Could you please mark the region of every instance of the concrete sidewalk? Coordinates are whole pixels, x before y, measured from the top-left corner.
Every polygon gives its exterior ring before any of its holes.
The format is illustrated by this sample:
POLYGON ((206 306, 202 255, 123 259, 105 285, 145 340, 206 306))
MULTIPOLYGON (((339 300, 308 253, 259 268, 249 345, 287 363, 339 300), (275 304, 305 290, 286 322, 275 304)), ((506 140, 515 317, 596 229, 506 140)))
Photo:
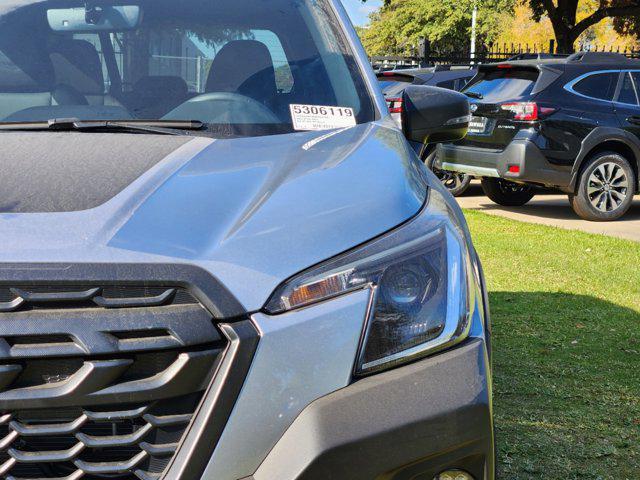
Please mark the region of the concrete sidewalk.
POLYGON ((456 198, 462 208, 481 211, 487 213, 525 222, 534 223, 612 236, 640 242, 640 196, 636 196, 634 203, 628 213, 618 221, 610 222, 591 222, 583 220, 574 213, 569 204, 566 195, 544 194, 538 195, 524 207, 501 207, 485 197, 479 184, 474 183, 463 197, 456 198))

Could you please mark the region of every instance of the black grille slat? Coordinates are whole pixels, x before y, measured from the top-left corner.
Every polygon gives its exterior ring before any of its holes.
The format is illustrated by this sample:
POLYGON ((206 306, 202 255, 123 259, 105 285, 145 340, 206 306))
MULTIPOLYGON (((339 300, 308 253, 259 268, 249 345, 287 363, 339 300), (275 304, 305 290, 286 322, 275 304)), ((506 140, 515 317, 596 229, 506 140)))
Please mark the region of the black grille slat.
POLYGON ((116 420, 122 420, 136 418, 141 416, 148 410, 148 406, 144 404, 144 406, 128 410, 116 411, 98 411, 100 412, 84 410, 84 415, 93 420, 111 421, 116 420))
POLYGON ((18 288, 10 288, 11 293, 17 298, 21 298, 27 303, 46 303, 69 302, 85 302, 95 298, 100 293, 101 289, 99 288, 94 288, 82 291, 67 291, 45 292, 39 292, 29 291, 18 288))
POLYGON ((0 286, 0 477, 10 480, 158 480, 174 456, 226 347, 226 342, 216 327, 211 314, 184 289, 170 286, 99 285, 16 285, 0 286))
POLYGON ((63 462, 69 461, 76 457, 85 447, 81 442, 66 450, 61 450, 41 452, 27 452, 11 448, 8 451, 9 455, 18 462, 27 463, 40 463, 63 462))
POLYGON ((25 304, 25 300, 19 297, 5 302, 0 302, 0 313, 5 312, 12 312, 18 310, 21 306, 25 304))
POLYGON ((121 298, 116 297, 112 298, 108 298, 101 296, 96 296, 91 300, 99 306, 106 308, 124 308, 147 307, 158 306, 165 305, 175 294, 175 289, 169 289, 156 296, 121 298))
POLYGON ((43 312, 35 310, 31 311, 4 313, 0 325, 0 360, 5 359, 33 358, 45 356, 76 356, 80 353, 96 355, 113 353, 114 351, 127 352, 173 348, 220 342, 221 336, 211 321, 211 315, 199 305, 177 305, 164 307, 152 307, 137 309, 101 309, 96 311, 88 309, 54 309, 46 314, 46 322, 42 322, 43 312), (137 338, 132 337, 134 331, 168 331, 166 336, 148 336, 144 334, 137 338), (51 336, 65 336, 72 339, 74 343, 50 343, 46 337, 51 336), (36 337, 41 337, 44 343, 40 344, 32 342, 16 345, 20 337, 36 337), (8 336, 14 346, 5 340, 8 336), (123 335, 123 332, 133 332, 129 335, 123 335))
POLYGON ((44 436, 76 433, 89 418, 83 415, 72 422, 53 424, 44 424, 26 425, 17 421, 9 422, 10 429, 18 433, 21 437, 38 436, 44 436))
POLYGON ((0 312, 7 312, 46 308, 62 304, 67 308, 132 308, 178 304, 198 304, 185 290, 170 287, 129 287, 105 286, 84 288, 71 285, 45 286, 16 286, 0 286, 0 312))

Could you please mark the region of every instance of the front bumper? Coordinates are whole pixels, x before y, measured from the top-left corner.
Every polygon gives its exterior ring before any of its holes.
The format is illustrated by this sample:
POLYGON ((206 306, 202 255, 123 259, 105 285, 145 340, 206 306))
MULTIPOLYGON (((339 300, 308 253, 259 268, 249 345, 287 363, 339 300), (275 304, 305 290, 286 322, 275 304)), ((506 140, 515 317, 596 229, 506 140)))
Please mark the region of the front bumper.
POLYGON ((335 480, 410 479, 417 478, 429 480, 444 470, 455 468, 465 470, 477 479, 494 480, 494 444, 493 440, 490 373, 486 348, 483 339, 472 339, 460 347, 410 365, 360 380, 350 386, 316 400, 305 408, 274 447, 253 476, 245 480, 335 480))
POLYGON ((435 166, 440 169, 461 172, 480 177, 495 177, 515 181, 553 187, 567 187, 571 180, 571 172, 569 168, 559 166, 549 163, 540 148, 532 141, 528 139, 515 139, 503 150, 489 149, 448 144, 438 144, 435 166), (517 173, 508 171, 510 167, 518 167, 517 173))

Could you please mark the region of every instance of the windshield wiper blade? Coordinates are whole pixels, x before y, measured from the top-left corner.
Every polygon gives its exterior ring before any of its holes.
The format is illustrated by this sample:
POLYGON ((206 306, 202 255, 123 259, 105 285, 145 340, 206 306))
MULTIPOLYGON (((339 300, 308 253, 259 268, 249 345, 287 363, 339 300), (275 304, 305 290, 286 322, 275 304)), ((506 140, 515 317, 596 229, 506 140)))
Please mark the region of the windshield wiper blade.
POLYGON ((467 96, 471 98, 478 99, 480 100, 484 98, 482 94, 474 92, 461 92, 463 93, 467 96))
POLYGON ((51 119, 47 121, 31 122, 6 122, 0 123, 0 130, 33 131, 49 130, 54 131, 135 131, 160 134, 177 135, 186 135, 185 131, 194 130, 200 130, 204 128, 205 124, 197 120, 107 120, 85 121, 74 118, 66 119, 51 119))

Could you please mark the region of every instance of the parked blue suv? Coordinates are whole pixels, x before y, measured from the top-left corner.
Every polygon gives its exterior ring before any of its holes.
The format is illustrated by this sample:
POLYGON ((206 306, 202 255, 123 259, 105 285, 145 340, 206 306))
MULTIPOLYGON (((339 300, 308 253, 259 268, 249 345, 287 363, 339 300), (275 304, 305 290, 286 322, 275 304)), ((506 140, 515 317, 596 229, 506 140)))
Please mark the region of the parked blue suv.
MULTIPOLYGON (((461 211, 417 157, 391 118, 356 36, 338 0, 14 0, 0 5, 0 246, 0 477, 7 479, 69 480, 408 479, 494 479, 489 316, 481 267, 461 211)), ((460 139, 467 131, 469 108, 465 95, 415 85, 405 90, 404 131, 412 141, 438 142, 460 139)))

